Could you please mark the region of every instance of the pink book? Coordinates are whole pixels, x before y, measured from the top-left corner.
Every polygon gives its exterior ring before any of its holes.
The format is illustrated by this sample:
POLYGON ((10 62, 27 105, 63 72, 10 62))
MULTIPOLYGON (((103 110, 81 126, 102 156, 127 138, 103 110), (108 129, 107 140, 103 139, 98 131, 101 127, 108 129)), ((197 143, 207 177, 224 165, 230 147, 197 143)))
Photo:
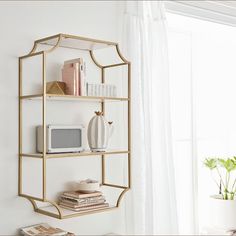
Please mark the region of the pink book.
POLYGON ((86 64, 84 60, 82 59, 84 58, 75 58, 77 59, 68 60, 64 62, 64 66, 66 66, 72 64, 78 64, 78 68, 79 84, 79 95, 81 96, 85 96, 87 95, 86 80, 86 64))
POLYGON ((65 64, 62 70, 62 81, 66 83, 66 94, 70 95, 79 96, 80 94, 79 90, 80 92, 79 69, 79 64, 77 63, 72 63, 70 64, 65 64))

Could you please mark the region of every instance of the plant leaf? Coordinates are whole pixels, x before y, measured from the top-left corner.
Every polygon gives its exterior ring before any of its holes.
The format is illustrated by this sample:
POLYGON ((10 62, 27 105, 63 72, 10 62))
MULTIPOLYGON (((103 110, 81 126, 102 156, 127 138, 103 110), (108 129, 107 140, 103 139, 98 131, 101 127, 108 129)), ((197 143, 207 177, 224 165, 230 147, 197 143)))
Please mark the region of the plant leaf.
POLYGON ((217 159, 215 158, 207 158, 209 159, 206 158, 204 162, 204 165, 211 170, 215 169, 217 166, 217 159))
POLYGON ((227 172, 230 172, 236 169, 236 161, 233 157, 232 159, 228 158, 227 160, 222 159, 218 159, 219 164, 224 168, 225 168, 227 172))

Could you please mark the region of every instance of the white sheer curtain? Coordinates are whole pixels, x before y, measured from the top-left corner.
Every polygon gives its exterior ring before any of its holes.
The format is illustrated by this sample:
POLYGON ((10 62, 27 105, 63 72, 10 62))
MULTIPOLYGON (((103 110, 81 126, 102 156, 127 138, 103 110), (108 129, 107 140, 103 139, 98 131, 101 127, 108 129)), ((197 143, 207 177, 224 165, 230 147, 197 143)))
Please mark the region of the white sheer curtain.
POLYGON ((127 1, 124 23, 124 50, 132 64, 132 112, 133 116, 132 123, 132 189, 128 205, 132 206, 132 211, 127 213, 128 217, 127 221, 128 226, 133 225, 133 234, 178 234, 178 229, 177 208, 172 149, 171 125, 170 112, 170 95, 168 71, 168 58, 167 41, 165 21, 166 21, 162 3, 157 1, 127 1))

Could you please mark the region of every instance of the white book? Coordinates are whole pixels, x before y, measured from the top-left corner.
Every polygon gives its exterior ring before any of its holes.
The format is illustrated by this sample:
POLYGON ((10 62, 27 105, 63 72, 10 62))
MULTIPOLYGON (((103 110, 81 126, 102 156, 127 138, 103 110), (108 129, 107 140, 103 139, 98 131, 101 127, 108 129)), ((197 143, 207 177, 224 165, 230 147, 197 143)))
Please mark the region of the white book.
POLYGON ((94 84, 92 85, 93 87, 94 96, 98 96, 99 91, 99 87, 98 84, 94 84))
POLYGON ((113 97, 112 90, 112 85, 109 84, 108 87, 108 92, 107 96, 109 97, 113 97))
POLYGON ((102 96, 105 97, 106 95, 106 85, 105 84, 101 84, 102 88, 102 96))
POLYGON ((102 93, 102 84, 99 84, 99 96, 103 96, 102 93))
POLYGON ((80 72, 80 95, 83 96, 87 96, 86 89, 86 75, 85 68, 86 68, 85 63, 82 58, 81 60, 79 74, 80 72))
POLYGON ((113 97, 117 97, 117 88, 114 84, 113 87, 113 97))
POLYGON ((89 85, 91 86, 91 96, 95 96, 94 93, 95 95, 94 91, 95 87, 94 88, 94 84, 89 85))
POLYGON ((87 96, 91 96, 91 88, 90 84, 87 83, 87 87, 86 85, 87 89, 87 96))
POLYGON ((105 85, 105 96, 108 97, 109 97, 109 85, 105 85))

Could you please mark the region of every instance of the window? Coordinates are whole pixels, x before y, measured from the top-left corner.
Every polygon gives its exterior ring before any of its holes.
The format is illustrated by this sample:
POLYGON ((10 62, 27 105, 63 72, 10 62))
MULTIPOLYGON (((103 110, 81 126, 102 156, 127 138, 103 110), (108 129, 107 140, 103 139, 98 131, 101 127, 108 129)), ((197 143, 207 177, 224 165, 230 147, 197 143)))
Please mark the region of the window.
POLYGON ((236 155, 236 62, 235 58, 236 46, 236 31, 234 27, 170 13, 167 13, 167 19, 169 31, 170 84, 171 88, 172 124, 172 130, 174 142, 175 176, 176 174, 177 198, 180 223, 180 234, 192 234, 195 227, 193 223, 199 221, 200 231, 202 227, 207 226, 208 219, 208 215, 206 210, 208 206, 209 196, 217 193, 217 189, 208 171, 203 165, 203 161, 206 157, 219 156, 224 157, 236 155))

